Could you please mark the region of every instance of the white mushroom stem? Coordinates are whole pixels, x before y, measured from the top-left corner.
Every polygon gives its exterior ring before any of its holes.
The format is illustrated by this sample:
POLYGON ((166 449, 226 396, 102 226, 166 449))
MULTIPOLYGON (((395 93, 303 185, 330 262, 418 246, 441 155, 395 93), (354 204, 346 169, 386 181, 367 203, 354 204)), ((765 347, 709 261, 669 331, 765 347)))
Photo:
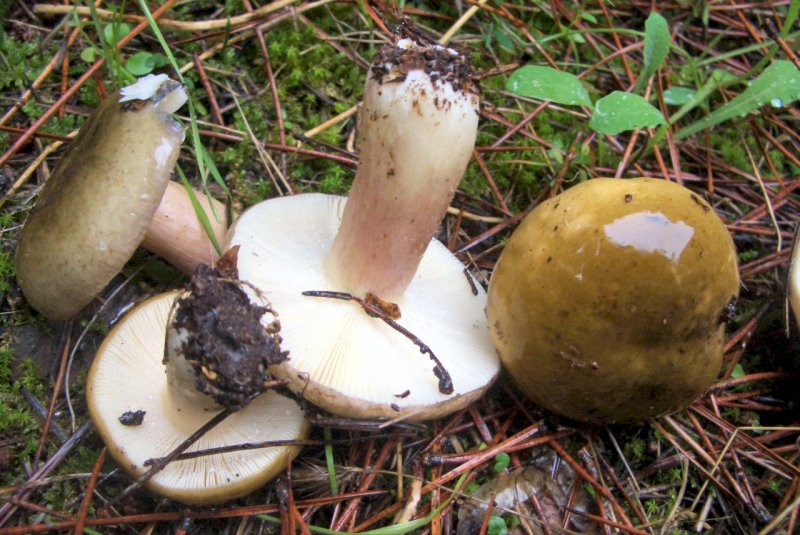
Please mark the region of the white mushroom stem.
MULTIPOLYGON (((152 219, 142 243, 143 247, 159 256, 185 273, 192 274, 199 263, 213 265, 218 256, 208 235, 198 218, 186 189, 180 183, 170 182, 152 219)), ((194 194, 204 211, 210 223, 218 244, 223 245, 227 229, 226 207, 222 203, 194 189, 194 194)))
POLYGON ((324 266, 328 276, 342 285, 338 288, 361 296, 369 291, 389 301, 402 295, 416 272, 421 259, 445 213, 468 163, 475 143, 478 121, 478 97, 471 82, 465 75, 465 60, 453 51, 436 46, 423 47, 404 40, 397 49, 378 58, 370 72, 360 116, 360 162, 340 228, 324 266))

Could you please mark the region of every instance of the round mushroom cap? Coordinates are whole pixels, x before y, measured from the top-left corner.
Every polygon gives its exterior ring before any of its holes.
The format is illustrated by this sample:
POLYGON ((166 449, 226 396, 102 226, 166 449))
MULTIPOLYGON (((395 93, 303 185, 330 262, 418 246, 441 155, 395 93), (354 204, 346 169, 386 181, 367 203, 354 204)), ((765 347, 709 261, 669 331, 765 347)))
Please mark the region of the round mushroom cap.
POLYGON ((704 392, 717 377, 722 363, 726 306, 738 296, 739 284, 734 243, 717 214, 702 198, 678 184, 656 179, 593 179, 577 185, 537 206, 514 232, 501 255, 489 284, 487 311, 492 336, 504 366, 526 394, 539 405, 568 417, 594 423, 619 423, 640 420, 682 408, 704 392))
POLYGON ((453 392, 443 393, 430 356, 421 352, 419 346, 378 318, 370 316, 357 302, 302 295, 307 291, 342 291, 322 266, 340 226, 346 198, 319 194, 304 194, 264 201, 245 212, 228 231, 228 247, 238 245, 238 277, 262 290, 280 317, 282 348, 289 351, 289 360, 270 368, 273 374, 289 381, 289 387, 309 401, 337 415, 355 418, 402 418, 416 421, 435 418, 459 409, 481 396, 496 378, 500 366, 490 338, 484 312, 485 293, 465 271, 464 266, 438 241, 432 240, 411 283, 397 303, 401 316, 396 322, 432 350, 452 379, 453 392))
POLYGON ((184 136, 184 129, 153 101, 119 102, 120 94, 116 93, 103 102, 83 126, 45 185, 20 234, 16 257, 17 279, 28 302, 51 320, 62 320, 71 317, 91 301, 123 267, 142 240, 167 186, 184 136))
MULTIPOLYGON (((216 414, 170 389, 162 360, 163 356, 168 317, 179 292, 172 292, 156 296, 135 307, 114 327, 98 350, 87 379, 87 399, 91 418, 111 454, 123 469, 134 478, 148 471, 145 460, 166 456, 216 414), (136 417, 141 415, 144 410, 143 419, 136 426, 136 417)), ((144 484, 149 490, 187 504, 211 504, 224 502, 250 493, 283 471, 300 450, 300 446, 275 446, 263 448, 240 450, 171 462, 144 484)), ((256 398, 240 411, 233 413, 190 446, 187 452, 240 444, 305 439, 309 427, 299 406, 294 401, 270 391, 256 398)))

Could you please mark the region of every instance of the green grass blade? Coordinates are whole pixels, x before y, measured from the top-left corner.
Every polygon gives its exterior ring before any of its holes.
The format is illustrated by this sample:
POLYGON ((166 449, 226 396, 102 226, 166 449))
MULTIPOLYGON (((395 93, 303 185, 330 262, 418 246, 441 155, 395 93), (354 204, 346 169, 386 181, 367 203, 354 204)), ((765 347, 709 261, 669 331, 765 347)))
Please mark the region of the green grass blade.
POLYGON ((800 0, 791 0, 789 7, 783 26, 781 33, 781 37, 785 39, 789 36, 789 32, 797 20, 800 13, 800 0))
POLYGON ((786 60, 778 60, 765 69, 757 78, 751 81, 745 91, 726 104, 719 107, 703 119, 699 120, 680 130, 676 135, 677 140, 683 139, 705 129, 736 117, 744 117, 748 114, 768 104, 778 107, 783 107, 800 98, 800 71, 790 62, 786 60))
POLYGON ((645 22, 644 59, 642 72, 632 92, 639 93, 643 91, 648 81, 663 64, 668 54, 670 46, 670 35, 667 21, 659 13, 652 12, 645 22))
POLYGON ((329 477, 332 496, 338 496, 338 483, 336 475, 335 465, 333 455, 333 447, 331 443, 332 435, 330 428, 325 427, 323 431, 324 439, 326 443, 324 447, 324 450, 329 477))
POLYGON ((181 168, 178 165, 177 170, 182 183, 189 197, 194 210, 197 217, 209 238, 217 254, 221 255, 222 251, 214 232, 209 219, 203 208, 199 202, 191 186, 181 168))

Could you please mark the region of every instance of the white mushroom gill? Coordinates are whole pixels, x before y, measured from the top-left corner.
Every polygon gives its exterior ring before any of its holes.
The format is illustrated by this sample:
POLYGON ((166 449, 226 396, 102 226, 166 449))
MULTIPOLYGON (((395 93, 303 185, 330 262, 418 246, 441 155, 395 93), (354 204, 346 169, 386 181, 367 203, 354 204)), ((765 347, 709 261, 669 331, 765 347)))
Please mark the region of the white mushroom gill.
MULTIPOLYGON (((173 292, 155 297, 136 307, 115 326, 98 351, 87 380, 87 399, 92 419, 99 433, 122 468, 135 477, 147 471, 146 460, 167 455, 216 414, 171 391, 162 362, 167 319, 179 292, 173 292), (140 425, 123 425, 119 416, 137 411, 145 411, 140 425)), ((251 492, 282 471, 299 450, 299 446, 281 446, 231 452, 173 461, 145 484, 149 489, 172 499, 191 504, 219 503, 251 492)), ((191 446, 189 452, 224 446, 266 441, 300 439, 306 434, 308 425, 295 402, 271 391, 256 398, 243 409, 230 415, 191 446)))

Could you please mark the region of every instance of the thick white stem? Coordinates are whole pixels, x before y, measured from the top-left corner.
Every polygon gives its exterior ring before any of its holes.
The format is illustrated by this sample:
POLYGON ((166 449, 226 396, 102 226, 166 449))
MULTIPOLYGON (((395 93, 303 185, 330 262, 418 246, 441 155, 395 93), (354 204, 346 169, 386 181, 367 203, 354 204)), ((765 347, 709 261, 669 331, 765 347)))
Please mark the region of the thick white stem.
POLYGON ((401 48, 381 53, 370 71, 360 114, 360 162, 339 231, 325 263, 326 272, 341 289, 359 295, 371 292, 385 299, 399 299, 412 279, 419 263, 449 204, 468 163, 475 143, 478 121, 478 97, 470 78, 466 60, 451 50, 436 46, 423 47, 405 42, 401 48))

